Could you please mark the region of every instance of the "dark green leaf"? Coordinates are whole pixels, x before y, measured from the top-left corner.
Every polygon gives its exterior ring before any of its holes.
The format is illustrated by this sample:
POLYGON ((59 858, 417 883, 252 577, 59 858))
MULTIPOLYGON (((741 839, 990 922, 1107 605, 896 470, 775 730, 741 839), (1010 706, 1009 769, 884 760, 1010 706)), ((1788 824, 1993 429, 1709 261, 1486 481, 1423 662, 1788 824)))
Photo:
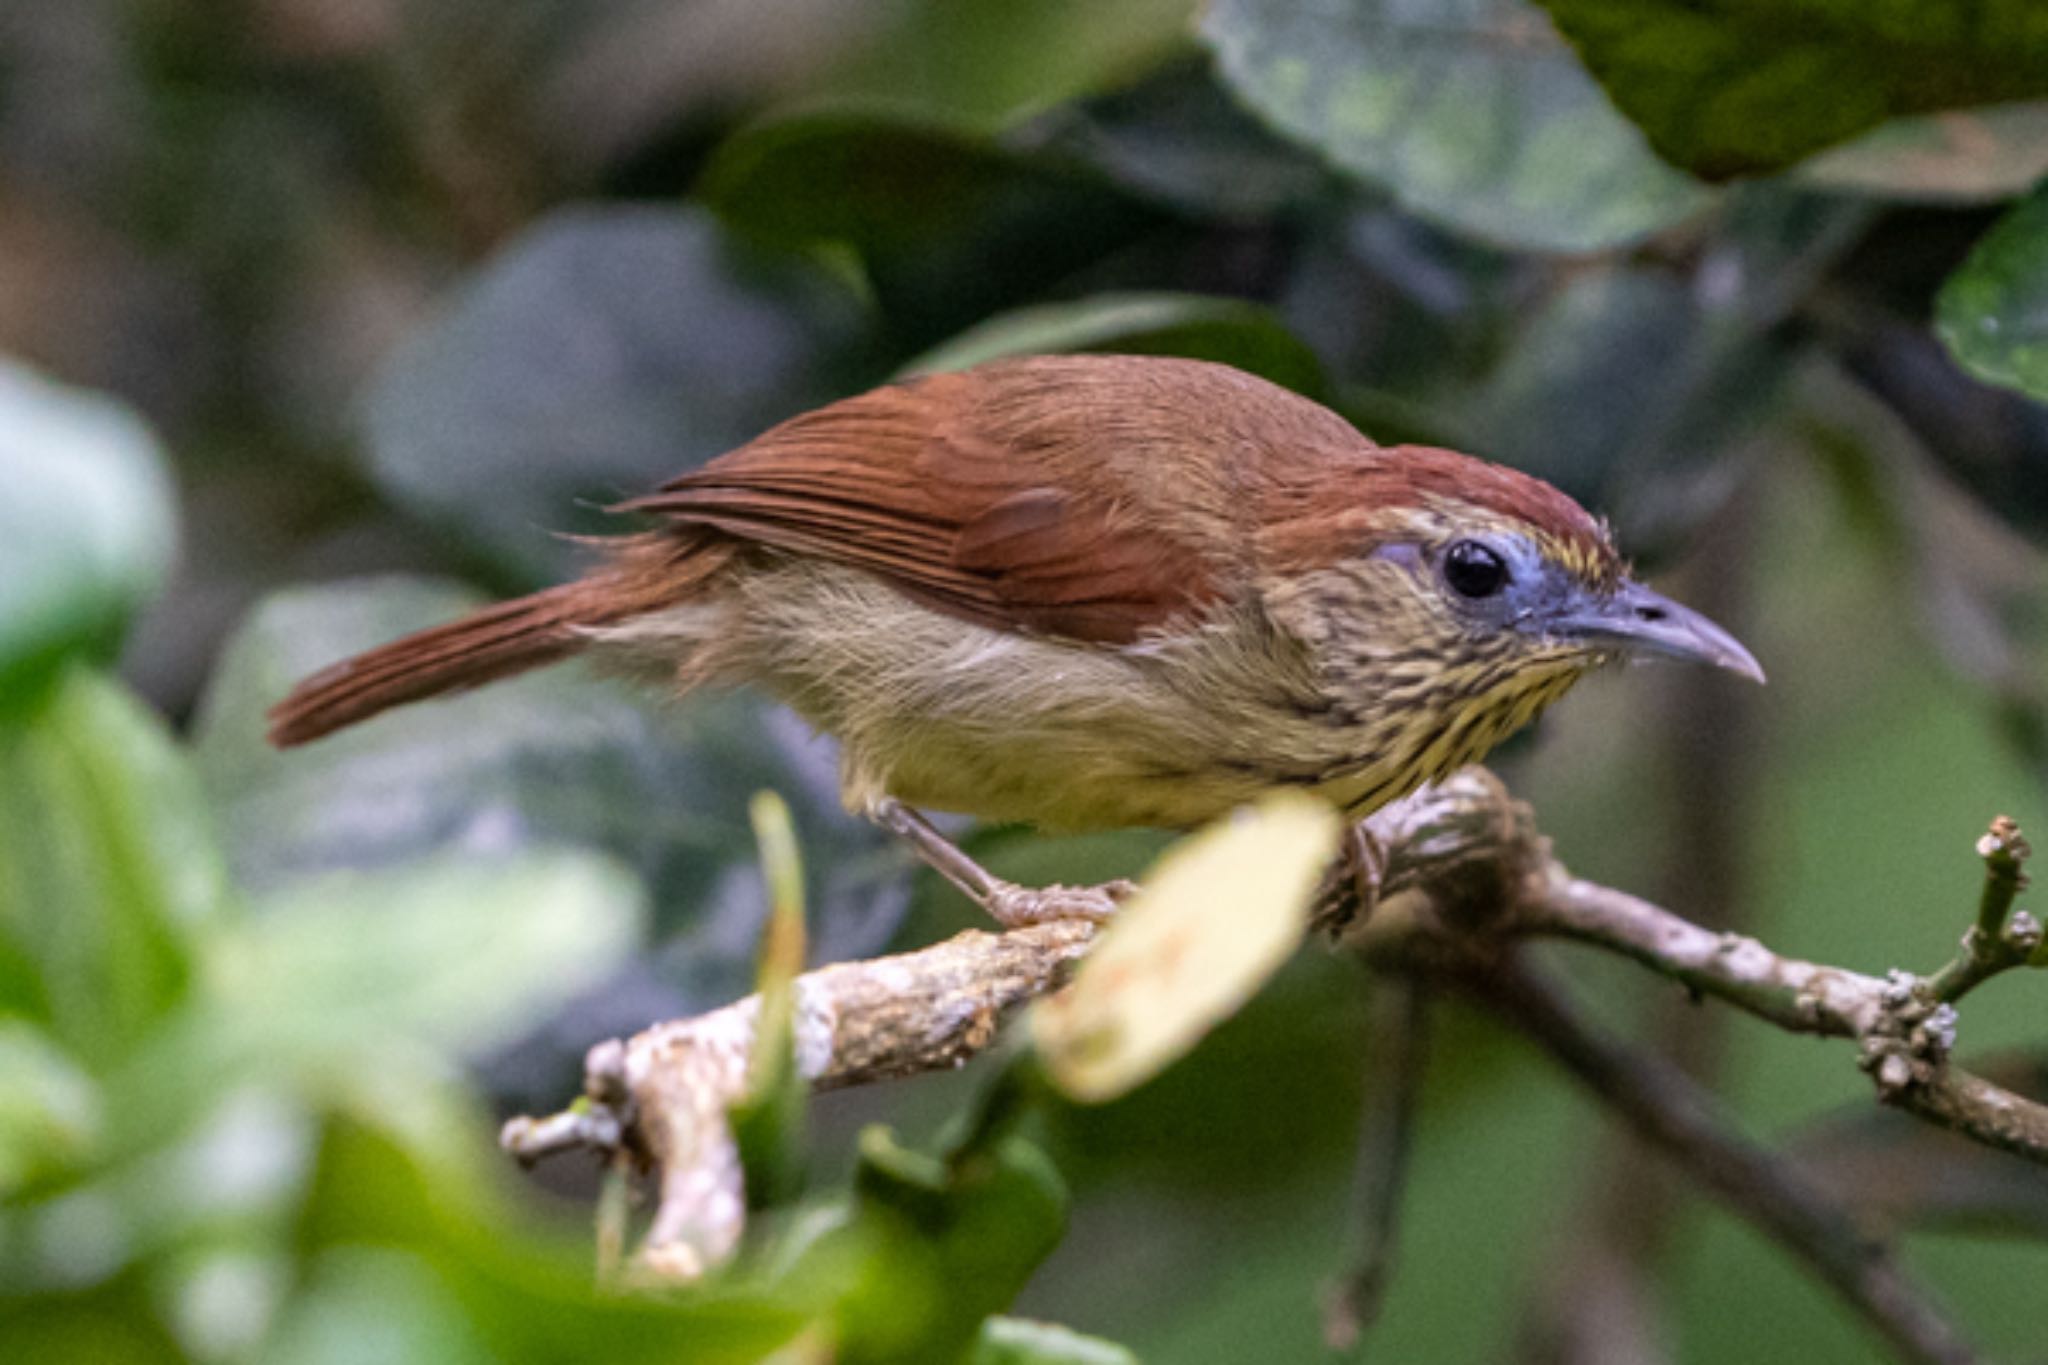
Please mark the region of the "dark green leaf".
POLYGON ((130 614, 154 594, 172 555, 176 532, 173 495, 155 440, 138 418, 112 400, 58 385, 0 360, 0 558, 0 722, 38 697, 61 662, 76 651, 109 654, 130 614))
POLYGON ((547 576, 574 560, 570 548, 547 531, 621 529, 589 507, 617 501, 752 438, 772 423, 837 395, 849 380, 843 366, 866 321, 851 288, 810 260, 746 248, 698 208, 567 208, 541 220, 495 257, 436 324, 423 329, 388 360, 370 395, 366 412, 371 474, 393 497, 429 518, 452 525, 525 575, 547 576))
POLYGON ((2018 390, 2036 400, 2048 402, 2048 182, 1998 221, 1941 291, 1937 304, 1936 328, 1946 345, 1967 370, 1981 379, 2018 390))
POLYGON ((227 890, 197 780, 156 719, 121 689, 75 669, 66 675, 30 724, 0 730, 0 1011, 38 1019, 70 1053, 93 1067, 117 1057, 142 1036, 185 989, 195 928, 221 911, 227 890))
POLYGON ((1230 364, 1311 396, 1322 395, 1327 385, 1315 354, 1262 305, 1231 299, 1175 294, 1096 295, 1076 301, 1025 308, 991 318, 910 362, 905 372, 922 373, 961 369, 1000 357, 1060 351, 1085 351, 1184 356, 1230 364))
POLYGON ((613 997, 617 1015, 583 1020, 561 1047, 577 1053, 601 1030, 634 1028, 655 1010, 682 1012, 709 1007, 747 992, 765 902, 747 823, 747 801, 764 786, 786 793, 820 872, 814 892, 816 952, 830 961, 872 953, 885 941, 908 899, 902 859, 882 856, 883 836, 840 810, 830 748, 784 713, 739 697, 697 699, 674 709, 571 667, 504 682, 468 695, 400 710, 310 747, 279 753, 263 741, 263 712, 294 680, 346 654, 457 614, 478 599, 448 585, 388 580, 282 594, 263 603, 230 643, 204 700, 197 728, 198 757, 221 816, 237 878, 251 888, 272 888, 312 872, 397 865, 437 851, 489 853, 567 846, 601 849, 630 866, 650 890, 671 934, 663 972, 683 998, 613 997))
POLYGON ((1311 151, 1272 133, 1227 96, 1206 64, 1176 68, 1147 81, 1088 101, 1057 106, 1004 138, 1009 146, 1086 165, 1132 193, 1182 213, 1256 224, 1334 194, 1336 178, 1311 151))
POLYGON ((992 1317, 985 1321, 967 1365, 1138 1365, 1138 1358, 1125 1347, 1097 1338, 1082 1335, 1062 1326, 1007 1317, 992 1317))
POLYGON ((1046 156, 1004 146, 985 135, 872 109, 817 109, 756 124, 724 142, 697 189, 728 223, 752 237, 784 244, 835 242, 857 249, 879 304, 897 332, 916 345, 1043 291, 1154 223, 1158 215, 1099 174, 1046 156))
POLYGON ((1706 203, 1706 191, 1656 159, 1636 130, 1619 117, 1536 8, 1520 0, 1356 0, 1340 6, 1303 0, 1215 0, 1201 25, 1227 82, 1250 107, 1283 132, 1317 149, 1340 169, 1385 188, 1404 206, 1437 222, 1504 245, 1561 251, 1590 251, 1628 243, 1686 217, 1706 203))
POLYGON ((2048 15, 2035 0, 1923 0, 1907 5, 1874 5, 1858 0, 1783 0, 1767 5, 1742 0, 1540 0, 1617 103, 1666 159, 1710 179, 1774 171, 1895 117, 2048 95, 2048 15))
POLYGON ((951 1365, 971 1346, 987 1317, 1006 1308, 1064 1231, 1067 1199, 1064 1186, 1044 1154, 1020 1137, 999 1138, 947 1161, 903 1148, 884 1129, 872 1128, 863 1133, 853 1230, 874 1238, 865 1276, 841 1305, 840 1360, 847 1365, 951 1365))
POLYGON ((1861 234, 1872 210, 1860 202, 1754 186, 1730 195, 1718 244, 1688 275, 1645 265, 1577 272, 1529 318, 1489 382, 1459 405, 1479 451, 1536 473, 1622 519, 1623 541, 1639 553, 1672 548, 1711 514, 1718 503, 1710 488, 1716 458, 1767 415, 1787 360, 1772 332, 1861 234))

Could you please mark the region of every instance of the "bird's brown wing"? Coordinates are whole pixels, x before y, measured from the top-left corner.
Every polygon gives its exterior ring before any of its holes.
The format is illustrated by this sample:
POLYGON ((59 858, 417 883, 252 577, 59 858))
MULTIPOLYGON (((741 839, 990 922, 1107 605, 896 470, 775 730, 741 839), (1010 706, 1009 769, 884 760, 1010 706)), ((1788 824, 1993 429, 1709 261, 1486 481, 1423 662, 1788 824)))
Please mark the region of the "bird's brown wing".
MULTIPOLYGON (((1229 498, 1213 488, 1163 478, 1147 467, 1146 443, 1187 438, 1173 429, 1171 395, 1132 394, 1130 377, 1101 373, 1110 358, 1092 357, 1083 367, 1054 357, 996 365, 880 389, 797 418, 624 507, 749 541, 858 567, 941 609, 986 624, 1104 644, 1125 643, 1232 593, 1241 574, 1233 555, 1242 540, 1222 527, 1203 537, 1200 518, 1228 517, 1229 498)), ((1162 361, 1136 361, 1156 390, 1162 361)))

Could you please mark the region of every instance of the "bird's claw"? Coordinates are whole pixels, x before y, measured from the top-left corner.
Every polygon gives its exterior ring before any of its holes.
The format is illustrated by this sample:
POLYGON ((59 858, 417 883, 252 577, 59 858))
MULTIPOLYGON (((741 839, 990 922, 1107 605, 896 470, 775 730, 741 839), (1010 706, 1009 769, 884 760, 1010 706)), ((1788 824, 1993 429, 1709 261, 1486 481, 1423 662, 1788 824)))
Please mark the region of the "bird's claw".
POLYGON ((1334 940, 1369 920, 1378 903, 1388 861, 1385 848, 1361 820, 1348 826, 1339 852, 1324 875, 1316 893, 1311 914, 1311 928, 1334 940))
POLYGON ((1056 885, 1034 888, 1004 882, 992 889, 982 901, 987 912, 1008 930, 1065 919, 1083 919, 1099 923, 1107 922, 1136 888, 1134 883, 1120 879, 1097 886, 1076 886, 1056 885))

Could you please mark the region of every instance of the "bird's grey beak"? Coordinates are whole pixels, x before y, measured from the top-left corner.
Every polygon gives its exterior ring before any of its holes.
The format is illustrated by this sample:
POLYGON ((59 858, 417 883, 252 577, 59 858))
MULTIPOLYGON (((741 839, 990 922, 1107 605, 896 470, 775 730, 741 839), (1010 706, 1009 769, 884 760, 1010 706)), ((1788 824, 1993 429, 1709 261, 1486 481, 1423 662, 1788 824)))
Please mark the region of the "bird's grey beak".
POLYGON ((1549 634, 1586 643, 1590 647, 1638 657, 1658 657, 1705 663, 1728 670, 1762 684, 1766 675, 1752 654, 1733 636, 1705 616, 1633 582, 1624 582, 1614 594, 1596 602, 1575 604, 1547 623, 1549 634))

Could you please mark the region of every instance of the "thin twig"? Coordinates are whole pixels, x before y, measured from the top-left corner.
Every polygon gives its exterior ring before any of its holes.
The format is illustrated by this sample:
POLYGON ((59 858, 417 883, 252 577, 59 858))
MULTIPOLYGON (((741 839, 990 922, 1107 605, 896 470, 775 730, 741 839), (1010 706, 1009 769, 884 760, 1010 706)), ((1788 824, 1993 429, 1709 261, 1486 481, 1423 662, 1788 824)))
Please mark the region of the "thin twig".
POLYGON ((2027 883, 2024 864, 2031 851, 2016 822, 2001 814, 1975 846, 1987 869, 1975 922, 1962 938, 1962 953, 1927 980, 1925 994, 1935 1002, 1951 1004, 1988 979, 2025 963, 2042 942, 2042 925, 2027 912, 2011 913, 2012 903, 2027 883))
POLYGON ((1374 1000, 1365 1100, 1355 1184, 1360 1242, 1349 1267, 1325 1290, 1323 1323, 1325 1343, 1334 1351, 1355 1352, 1379 1313, 1397 1261, 1400 1216, 1407 1177, 1414 1122, 1427 1063, 1428 1027, 1427 993, 1421 981, 1383 976, 1373 982, 1374 1000))
POLYGON ((1675 1066, 1607 1039, 1587 1025, 1551 981, 1510 954, 1451 978, 1480 1006, 1502 1017, 1536 1042, 1645 1139, 1662 1150, 1733 1210, 1810 1267, 1886 1338, 1905 1360, 1932 1365, 1967 1365, 1977 1357, 1928 1298, 1903 1273, 1889 1251, 1840 1210, 1794 1164, 1743 1139, 1722 1120, 1711 1098, 1675 1066))

